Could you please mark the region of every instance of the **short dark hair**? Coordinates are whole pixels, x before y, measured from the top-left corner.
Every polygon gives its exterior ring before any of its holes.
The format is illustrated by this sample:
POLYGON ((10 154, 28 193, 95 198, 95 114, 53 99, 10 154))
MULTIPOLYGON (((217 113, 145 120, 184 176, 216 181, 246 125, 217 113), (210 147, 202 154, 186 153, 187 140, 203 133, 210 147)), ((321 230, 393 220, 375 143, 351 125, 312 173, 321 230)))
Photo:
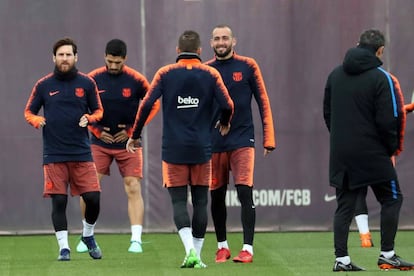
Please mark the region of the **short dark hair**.
POLYGON ((119 56, 125 58, 127 54, 127 46, 125 42, 119 39, 112 39, 106 44, 105 55, 119 56))
POLYGON ((53 46, 53 55, 56 56, 57 49, 63 46, 68 45, 72 46, 74 56, 75 55, 77 54, 77 46, 74 40, 68 37, 64 37, 64 38, 58 40, 53 46))
POLYGON ((365 48, 372 49, 375 53, 380 47, 385 45, 385 39, 384 35, 381 31, 374 29, 370 29, 365 31, 360 35, 359 44, 360 47, 365 48))
POLYGON ((201 47, 201 43, 199 34, 196 32, 192 30, 189 30, 185 31, 179 36, 178 45, 179 50, 183 52, 189 52, 196 53, 199 48, 201 47))

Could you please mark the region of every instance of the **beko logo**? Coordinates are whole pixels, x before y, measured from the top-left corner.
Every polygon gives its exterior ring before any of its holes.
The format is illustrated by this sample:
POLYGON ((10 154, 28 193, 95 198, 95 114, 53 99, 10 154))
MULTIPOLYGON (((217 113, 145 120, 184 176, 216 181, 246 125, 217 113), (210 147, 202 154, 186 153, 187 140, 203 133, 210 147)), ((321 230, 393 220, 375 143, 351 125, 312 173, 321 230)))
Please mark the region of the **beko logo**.
POLYGON ((197 98, 192 98, 191 96, 185 97, 178 96, 177 101, 178 102, 177 109, 186 108, 191 108, 198 107, 199 101, 199 99, 197 98))

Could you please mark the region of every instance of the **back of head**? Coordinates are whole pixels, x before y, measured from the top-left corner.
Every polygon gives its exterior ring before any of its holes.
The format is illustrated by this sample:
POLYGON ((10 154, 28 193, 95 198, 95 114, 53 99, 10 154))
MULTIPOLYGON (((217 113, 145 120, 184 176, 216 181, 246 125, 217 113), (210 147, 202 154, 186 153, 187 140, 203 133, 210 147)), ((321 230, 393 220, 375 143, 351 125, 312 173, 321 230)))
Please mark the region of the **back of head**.
POLYGON ((385 39, 384 35, 381 31, 374 29, 371 29, 364 31, 360 36, 358 47, 367 49, 375 53, 380 47, 385 45, 385 39))
POLYGON ((74 56, 75 55, 77 54, 77 46, 73 39, 72 39, 68 37, 64 37, 64 38, 58 40, 53 46, 53 55, 56 56, 56 53, 59 48, 63 46, 69 45, 72 46, 74 56))
POLYGON ((107 43, 105 51, 105 55, 119 56, 125 58, 127 54, 127 47, 125 42, 119 39, 112 39, 107 43))
POLYGON ((183 32, 184 33, 180 35, 178 42, 178 49, 182 52, 187 52, 196 53, 200 49, 201 45, 200 37, 198 33, 192 30, 188 30, 183 32))

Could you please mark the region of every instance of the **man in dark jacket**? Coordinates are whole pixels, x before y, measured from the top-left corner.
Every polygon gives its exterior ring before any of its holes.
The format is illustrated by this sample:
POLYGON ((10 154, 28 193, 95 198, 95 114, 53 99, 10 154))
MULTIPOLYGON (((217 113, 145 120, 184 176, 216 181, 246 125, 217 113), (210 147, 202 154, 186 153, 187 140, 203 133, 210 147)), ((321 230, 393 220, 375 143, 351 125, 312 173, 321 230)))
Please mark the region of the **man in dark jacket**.
POLYGON ((402 150, 403 133, 405 124, 405 114, 403 110, 403 97, 397 79, 380 67, 385 43, 384 35, 379 30, 367 30, 362 33, 357 47, 349 49, 342 64, 333 70, 327 79, 324 98, 324 119, 330 134, 330 153, 329 176, 331 186, 336 188, 337 207, 334 218, 334 241, 336 260, 332 271, 356 271, 364 269, 352 263, 348 252, 347 243, 350 224, 354 215, 356 200, 359 191, 365 187, 370 186, 381 206, 381 252, 377 263, 380 269, 392 269, 409 270, 414 269, 414 264, 404 261, 394 253, 394 241, 398 225, 399 214, 403 199, 392 158, 402 150))

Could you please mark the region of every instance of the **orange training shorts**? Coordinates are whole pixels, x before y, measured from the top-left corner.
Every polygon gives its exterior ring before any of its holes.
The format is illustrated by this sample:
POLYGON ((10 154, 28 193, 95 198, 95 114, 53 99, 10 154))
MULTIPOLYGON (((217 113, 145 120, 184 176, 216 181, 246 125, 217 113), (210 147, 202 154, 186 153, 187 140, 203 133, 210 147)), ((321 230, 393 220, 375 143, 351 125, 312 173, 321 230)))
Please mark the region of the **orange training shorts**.
POLYGON ((101 191, 94 162, 62 162, 60 163, 52 163, 43 165, 44 173, 44 189, 43 196, 46 197, 52 194, 68 194, 68 186, 70 186, 71 196, 82 194, 86 192, 101 191))
POLYGON ((196 185, 209 186, 211 183, 211 159, 207 162, 202 164, 176 164, 168 163, 164 161, 162 163, 162 167, 164 187, 177 187, 189 185, 196 185))
POLYGON ((255 154, 255 149, 251 147, 244 147, 231 151, 227 152, 213 153, 212 158, 212 183, 209 189, 214 190, 229 184, 229 176, 230 170, 232 173, 234 184, 239 184, 246 185, 252 187, 253 185, 254 166, 255 154))

